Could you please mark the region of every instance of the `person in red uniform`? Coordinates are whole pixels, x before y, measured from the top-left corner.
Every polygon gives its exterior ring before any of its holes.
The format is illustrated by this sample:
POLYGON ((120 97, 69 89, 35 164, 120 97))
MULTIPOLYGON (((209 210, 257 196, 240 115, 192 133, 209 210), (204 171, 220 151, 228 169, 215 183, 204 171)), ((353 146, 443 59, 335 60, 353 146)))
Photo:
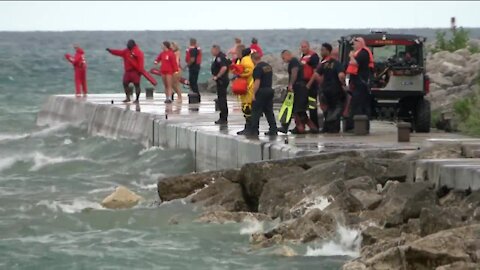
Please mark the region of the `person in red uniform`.
POLYGON ((131 101, 130 100, 128 88, 130 83, 133 83, 136 91, 136 98, 135 103, 139 103, 139 97, 141 92, 140 83, 141 75, 144 70, 144 54, 136 44, 134 40, 128 40, 126 49, 113 49, 107 48, 106 50, 113 55, 122 57, 124 61, 124 68, 123 85, 126 96, 126 99, 122 102, 126 103, 131 101))
POLYGON ((86 74, 87 66, 85 56, 83 49, 78 46, 80 45, 74 44, 73 46, 75 50, 75 55, 71 56, 70 54, 65 54, 66 60, 70 62, 73 66, 74 70, 75 90, 76 96, 80 96, 82 93, 85 97, 87 94, 87 85, 86 74))
POLYGON ((252 44, 250 46, 251 53, 258 53, 256 54, 260 57, 263 57, 263 51, 261 47, 259 46, 258 41, 256 38, 252 38, 252 44))
POLYGON ((177 61, 177 57, 172 49, 170 42, 164 41, 162 46, 163 50, 157 57, 153 64, 157 64, 156 65, 160 64, 160 72, 162 76, 163 83, 164 85, 166 98, 165 103, 172 103, 171 97, 173 94, 173 76, 179 69, 177 61))

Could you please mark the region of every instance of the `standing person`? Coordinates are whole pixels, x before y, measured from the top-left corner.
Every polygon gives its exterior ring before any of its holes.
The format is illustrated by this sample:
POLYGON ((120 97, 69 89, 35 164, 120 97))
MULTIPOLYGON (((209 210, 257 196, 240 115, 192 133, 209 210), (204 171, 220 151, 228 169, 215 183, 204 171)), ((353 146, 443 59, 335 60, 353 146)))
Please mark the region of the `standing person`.
POLYGON ((144 70, 144 55, 133 39, 127 41, 127 49, 120 50, 107 48, 106 50, 113 55, 122 57, 124 61, 124 68, 123 85, 126 96, 126 98, 123 102, 125 103, 130 102, 129 90, 128 89, 130 83, 133 83, 136 91, 136 98, 135 103, 138 103, 141 91, 140 84, 141 75, 144 70))
POLYGON ((327 107, 323 114, 324 116, 324 124, 322 132, 329 133, 336 133, 340 132, 340 120, 344 105, 345 99, 344 84, 345 86, 345 73, 342 64, 337 60, 332 57, 332 46, 328 43, 323 43, 321 49, 322 60, 319 66, 306 87, 310 87, 318 79, 321 83, 322 95, 324 98, 327 107))
POLYGON ((198 101, 200 101, 200 95, 198 87, 198 80, 202 59, 202 52, 200 47, 198 47, 196 39, 192 38, 190 40, 190 47, 186 51, 186 58, 185 58, 189 72, 189 79, 191 91, 198 96, 198 101))
POLYGON ((74 57, 69 54, 65 54, 65 58, 73 65, 74 71, 75 89, 75 93, 78 98, 83 92, 84 98, 87 94, 87 82, 86 78, 87 66, 84 52, 82 48, 80 48, 78 44, 74 44, 73 47, 75 49, 75 53, 74 57))
MULTIPOLYGON (((291 52, 287 50, 283 50, 281 54, 283 61, 288 64, 288 70, 289 78, 288 91, 292 92, 294 93, 293 116, 295 121, 296 127, 290 131, 294 134, 305 134, 305 124, 307 124, 309 128, 311 133, 318 133, 318 129, 316 125, 309 119, 306 113, 308 106, 308 90, 304 78, 303 72, 303 68, 299 60, 293 56, 291 52)), ((283 125, 278 131, 287 134, 290 122, 283 125)))
POLYGON ((232 63, 235 63, 237 58, 237 46, 241 45, 242 44, 242 40, 240 38, 236 37, 234 40, 234 45, 229 50, 227 54, 227 55, 232 61, 232 63))
POLYGON ((225 54, 221 50, 220 46, 214 44, 211 49, 211 53, 214 58, 211 67, 211 73, 213 77, 212 79, 216 82, 217 94, 217 100, 220 111, 219 119, 214 123, 220 125, 226 125, 228 122, 228 116, 227 93, 227 88, 229 84, 228 67, 228 63, 225 54))
POLYGON ((237 76, 246 80, 246 90, 245 94, 238 96, 241 102, 242 110, 245 120, 245 126, 243 130, 237 132, 237 135, 244 135, 249 129, 251 125, 251 109, 253 97, 253 88, 254 84, 253 75, 254 64, 251 57, 250 53, 250 49, 246 48, 243 44, 237 45, 237 50, 236 54, 238 56, 234 65, 232 65, 232 68, 239 70, 237 76))
MULTIPOLYGON (((366 47, 364 39, 360 37, 353 38, 353 47, 354 51, 350 52, 350 59, 346 73, 350 76, 349 83, 349 89, 352 96, 350 103, 350 114, 346 124, 346 130, 350 131, 354 129, 353 118, 356 115, 366 115, 369 119, 371 115, 371 109, 370 80, 371 71, 374 66, 374 60, 371 51, 366 47)), ((370 126, 368 121, 367 130, 369 130, 370 126)))
POLYGON ((252 38, 250 48, 252 53, 256 53, 261 57, 263 57, 263 51, 261 47, 259 46, 258 41, 256 38, 252 38))
POLYGON ((178 67, 175 53, 173 51, 170 42, 164 41, 162 45, 163 51, 159 54, 153 64, 161 64, 160 71, 165 90, 166 98, 164 102, 168 104, 172 102, 171 98, 173 94, 173 79, 174 73, 178 71, 178 67))
POLYGON ((273 109, 273 105, 274 91, 272 87, 273 75, 272 67, 268 64, 261 61, 261 57, 259 53, 253 53, 251 57, 255 65, 253 73, 254 82, 254 86, 253 90, 254 94, 252 108, 252 121, 251 127, 247 135, 259 135, 259 120, 262 114, 264 114, 269 125, 269 131, 264 134, 272 137, 277 135, 277 127, 273 109))
MULTIPOLYGON (((180 62, 181 53, 179 49, 178 44, 172 41, 171 46, 173 51, 175 55, 177 64, 177 70, 173 75, 173 81, 172 83, 173 89, 177 95, 178 100, 177 101, 177 102, 182 103, 182 92, 180 87, 181 73, 182 69, 181 68, 181 60, 180 62)), ((172 98, 173 100, 173 96, 172 94, 172 98)))
MULTIPOLYGON (((300 48, 302 53, 300 61, 303 65, 304 77, 305 82, 308 83, 313 76, 315 70, 319 64, 320 59, 317 53, 310 48, 309 42, 304 40, 300 44, 300 48)), ((309 116, 312 121, 317 127, 319 126, 317 105, 319 85, 315 82, 316 83, 312 83, 308 89, 309 107, 309 116)))

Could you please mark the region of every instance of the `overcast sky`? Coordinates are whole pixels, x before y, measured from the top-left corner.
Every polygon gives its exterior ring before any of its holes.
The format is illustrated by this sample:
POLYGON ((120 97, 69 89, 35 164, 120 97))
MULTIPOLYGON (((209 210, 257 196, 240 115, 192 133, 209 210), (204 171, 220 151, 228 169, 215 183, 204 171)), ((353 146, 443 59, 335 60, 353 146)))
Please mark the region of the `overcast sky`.
POLYGON ((187 1, 177 2, 141 2, 137 1, 125 2, 83 2, 79 1, 49 2, 44 1, 24 2, 0 2, 0 30, 17 31, 30 31, 34 30, 51 31, 80 30, 179 30, 202 29, 275 29, 306 28, 407 28, 430 27, 449 27, 450 17, 455 16, 459 26, 470 27, 480 27, 479 13, 480 9, 480 2, 470 2, 454 1, 448 2, 388 1, 366 2, 361 1, 325 2, 275 1, 263 2, 259 1, 241 2, 226 1, 222 2, 187 1))

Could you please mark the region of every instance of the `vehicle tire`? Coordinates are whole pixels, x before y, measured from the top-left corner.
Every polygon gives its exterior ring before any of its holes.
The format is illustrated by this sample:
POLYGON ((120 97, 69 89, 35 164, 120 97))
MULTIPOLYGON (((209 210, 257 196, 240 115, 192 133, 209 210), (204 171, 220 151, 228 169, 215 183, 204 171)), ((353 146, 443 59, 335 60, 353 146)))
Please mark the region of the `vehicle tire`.
POLYGON ((414 124, 414 130, 419 133, 426 133, 430 132, 431 122, 431 114, 430 103, 429 101, 422 98, 418 101, 415 109, 414 124))

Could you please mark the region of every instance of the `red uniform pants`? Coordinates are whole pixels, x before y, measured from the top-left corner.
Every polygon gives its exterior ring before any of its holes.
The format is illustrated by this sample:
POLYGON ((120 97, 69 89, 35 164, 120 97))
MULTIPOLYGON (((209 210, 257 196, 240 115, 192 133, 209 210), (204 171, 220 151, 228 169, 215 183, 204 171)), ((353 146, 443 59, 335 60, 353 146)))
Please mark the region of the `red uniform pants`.
POLYGON ((87 94, 87 86, 86 73, 86 69, 82 68, 76 68, 74 72, 75 78, 75 91, 76 95, 85 94, 83 95, 87 94))

